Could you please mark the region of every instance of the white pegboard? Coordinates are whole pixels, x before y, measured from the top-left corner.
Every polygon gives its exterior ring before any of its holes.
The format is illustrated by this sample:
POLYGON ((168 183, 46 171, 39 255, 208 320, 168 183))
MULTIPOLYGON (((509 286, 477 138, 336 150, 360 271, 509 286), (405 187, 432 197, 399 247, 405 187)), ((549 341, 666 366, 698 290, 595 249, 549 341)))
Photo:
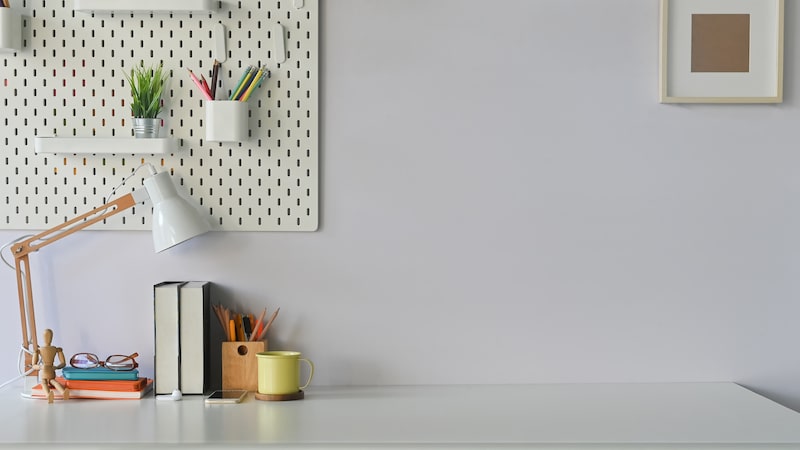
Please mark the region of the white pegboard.
MULTIPOLYGON (((220 230, 263 231, 314 231, 318 225, 318 0, 264 0, 214 1, 212 11, 197 13, 88 13, 74 11, 74 0, 12 0, 12 5, 22 12, 23 50, 0 56, 0 109, 4 132, 0 142, 3 159, 3 177, 0 183, 0 229, 44 229, 102 204, 105 196, 144 161, 153 164, 160 170, 169 170, 185 192, 203 206, 220 230), (177 151, 166 155, 113 154, 109 155, 35 155, 33 137, 132 137, 129 107, 129 89, 122 73, 141 61, 148 64, 161 62, 172 73, 164 102, 162 136, 176 138, 177 151), (205 142, 203 98, 191 81, 186 69, 209 75, 218 45, 212 32, 220 23, 225 26, 227 52, 219 77, 218 98, 228 94, 248 65, 265 65, 271 77, 249 99, 249 139, 238 143, 205 142), (281 24, 285 32, 285 61, 273 54, 275 24, 281 24)), ((92 227, 96 229, 150 229, 149 213, 136 207, 92 227)), ((125 186, 141 186, 141 177, 137 174, 125 186)))

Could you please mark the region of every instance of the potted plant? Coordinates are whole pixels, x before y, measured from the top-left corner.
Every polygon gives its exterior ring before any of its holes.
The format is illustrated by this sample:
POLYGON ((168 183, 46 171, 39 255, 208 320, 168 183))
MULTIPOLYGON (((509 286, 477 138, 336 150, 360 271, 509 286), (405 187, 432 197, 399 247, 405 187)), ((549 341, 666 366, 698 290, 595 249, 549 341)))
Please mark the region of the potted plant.
POLYGON ((148 137, 153 138, 158 136, 161 119, 157 118, 162 109, 162 96, 168 75, 163 68, 163 62, 156 66, 146 67, 142 64, 133 67, 129 73, 124 74, 130 85, 132 98, 131 105, 134 127, 134 136, 138 138, 148 137))

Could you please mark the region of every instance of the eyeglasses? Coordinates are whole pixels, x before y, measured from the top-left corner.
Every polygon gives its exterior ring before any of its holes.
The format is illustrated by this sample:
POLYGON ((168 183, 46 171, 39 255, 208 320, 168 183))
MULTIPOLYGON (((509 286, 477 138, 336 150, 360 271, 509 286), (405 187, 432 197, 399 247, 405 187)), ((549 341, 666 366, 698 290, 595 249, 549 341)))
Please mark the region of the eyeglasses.
POLYGON ((138 365, 134 358, 139 356, 137 352, 130 355, 110 355, 105 361, 101 361, 95 354, 89 353, 79 353, 74 355, 70 359, 70 365, 75 368, 80 369, 90 369, 102 366, 110 370, 119 371, 133 371, 138 365))

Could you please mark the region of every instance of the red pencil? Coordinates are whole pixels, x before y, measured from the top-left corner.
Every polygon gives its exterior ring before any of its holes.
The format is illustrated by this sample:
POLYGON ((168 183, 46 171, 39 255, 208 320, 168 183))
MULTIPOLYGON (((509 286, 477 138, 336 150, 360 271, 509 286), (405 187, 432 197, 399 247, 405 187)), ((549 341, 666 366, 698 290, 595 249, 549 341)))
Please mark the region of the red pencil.
POLYGON ((210 96, 211 90, 204 76, 201 73, 201 82, 206 91, 210 96))
POLYGON ((188 71, 191 78, 191 79, 201 92, 201 93, 206 99, 210 101, 213 100, 210 95, 210 94, 203 85, 197 78, 190 69, 187 68, 188 71))
POLYGON ((257 341, 260 337, 261 331, 263 328, 263 320, 266 314, 266 307, 264 309, 258 319, 257 319, 253 328, 253 332, 251 336, 251 341, 257 341))

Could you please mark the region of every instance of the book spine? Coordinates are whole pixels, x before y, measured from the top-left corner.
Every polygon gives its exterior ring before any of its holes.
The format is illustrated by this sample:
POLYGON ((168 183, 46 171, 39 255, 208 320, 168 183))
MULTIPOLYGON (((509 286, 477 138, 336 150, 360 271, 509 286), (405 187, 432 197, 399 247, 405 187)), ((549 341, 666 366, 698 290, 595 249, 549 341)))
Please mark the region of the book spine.
POLYGON ((209 346, 210 311, 210 282, 189 282, 181 287, 180 300, 180 383, 182 394, 203 394, 207 389, 208 384, 209 346))
POLYGON ((154 286, 154 372, 156 394, 170 394, 173 390, 180 389, 180 332, 179 311, 180 289, 184 282, 163 282, 154 286))

